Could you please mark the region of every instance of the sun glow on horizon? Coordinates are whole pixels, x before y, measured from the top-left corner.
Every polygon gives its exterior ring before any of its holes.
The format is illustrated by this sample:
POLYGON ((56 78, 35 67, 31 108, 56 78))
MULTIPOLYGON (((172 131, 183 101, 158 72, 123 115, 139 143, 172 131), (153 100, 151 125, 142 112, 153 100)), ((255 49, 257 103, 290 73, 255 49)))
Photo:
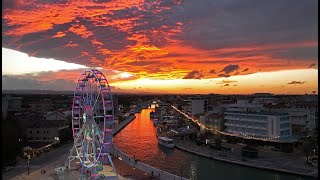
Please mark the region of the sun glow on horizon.
POLYGON ((128 81, 111 83, 113 85, 122 89, 142 89, 149 92, 166 93, 179 93, 206 94, 210 93, 231 94, 248 94, 256 92, 268 92, 278 94, 303 94, 307 91, 310 92, 318 88, 318 70, 314 69, 300 69, 296 70, 287 70, 271 72, 261 72, 245 75, 232 76, 227 78, 195 79, 177 79, 165 80, 146 78, 128 81))

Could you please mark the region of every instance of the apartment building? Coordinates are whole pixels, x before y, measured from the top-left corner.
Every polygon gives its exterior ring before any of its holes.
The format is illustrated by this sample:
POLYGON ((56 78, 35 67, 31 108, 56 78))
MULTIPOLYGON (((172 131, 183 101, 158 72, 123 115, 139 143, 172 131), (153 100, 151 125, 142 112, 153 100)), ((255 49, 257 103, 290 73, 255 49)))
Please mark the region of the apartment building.
POLYGON ((194 115, 204 113, 206 110, 206 100, 203 96, 199 96, 199 95, 197 96, 193 96, 188 98, 188 109, 187 113, 188 115, 193 117, 194 115))
POLYGON ((247 100, 238 100, 236 104, 230 104, 225 113, 225 124, 227 133, 243 135, 248 136, 253 136, 267 138, 283 137, 287 137, 292 135, 292 122, 291 117, 289 114, 277 112, 266 112, 262 104, 256 103, 251 103, 247 100))
POLYGON ((287 137, 292 135, 291 122, 291 116, 287 114, 276 113, 266 112, 244 112, 228 111, 228 109, 225 113, 225 124, 227 133, 259 137, 268 138, 283 137, 287 137))

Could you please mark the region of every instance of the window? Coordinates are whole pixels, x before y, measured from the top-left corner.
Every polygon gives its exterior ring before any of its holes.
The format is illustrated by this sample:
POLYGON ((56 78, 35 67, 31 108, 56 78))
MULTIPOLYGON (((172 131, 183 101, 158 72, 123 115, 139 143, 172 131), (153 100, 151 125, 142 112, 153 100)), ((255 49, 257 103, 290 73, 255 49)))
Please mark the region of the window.
POLYGON ((47 131, 47 135, 49 132, 50 131, 47 131))
POLYGON ((36 140, 39 140, 39 137, 37 137, 36 140))
POLYGON ((30 134, 32 134, 32 131, 30 131, 30 134))
POLYGON ((38 129, 37 134, 39 134, 39 130, 38 129))
POLYGON ((46 140, 46 137, 44 137, 43 140, 46 140))
POLYGON ((47 132, 45 131, 42 133, 45 134, 47 132))

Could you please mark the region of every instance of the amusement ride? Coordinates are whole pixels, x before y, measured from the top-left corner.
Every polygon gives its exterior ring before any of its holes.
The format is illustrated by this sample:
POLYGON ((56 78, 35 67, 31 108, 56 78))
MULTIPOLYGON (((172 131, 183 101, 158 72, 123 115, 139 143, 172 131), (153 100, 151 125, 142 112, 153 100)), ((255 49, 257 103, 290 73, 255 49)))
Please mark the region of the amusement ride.
POLYGON ((90 178, 101 177, 106 177, 103 173, 103 165, 111 166, 115 175, 114 178, 118 180, 118 176, 111 158, 111 153, 113 145, 114 113, 112 94, 107 80, 103 73, 98 70, 85 70, 79 77, 74 93, 72 108, 72 127, 74 143, 67 160, 66 161, 64 166, 56 169, 57 172, 78 170, 80 174, 80 179, 84 179, 85 176, 90 178))

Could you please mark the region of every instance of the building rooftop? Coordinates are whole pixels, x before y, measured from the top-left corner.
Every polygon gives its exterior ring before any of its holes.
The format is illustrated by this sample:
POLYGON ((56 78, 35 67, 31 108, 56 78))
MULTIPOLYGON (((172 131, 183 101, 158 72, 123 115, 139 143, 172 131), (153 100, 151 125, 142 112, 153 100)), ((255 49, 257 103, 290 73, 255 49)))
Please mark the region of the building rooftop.
POLYGON ((62 127, 66 125, 66 122, 62 120, 53 120, 49 121, 45 120, 40 120, 36 121, 29 125, 28 128, 57 128, 62 127))
POLYGON ((216 118, 214 119, 220 118, 224 116, 224 114, 223 114, 214 113, 209 115, 206 117, 211 118, 216 118))
POLYGON ((281 116, 290 115, 285 113, 271 112, 267 112, 263 111, 257 112, 245 112, 241 111, 243 112, 235 111, 227 111, 224 113, 232 113, 243 114, 262 115, 266 115, 277 116, 281 116))

